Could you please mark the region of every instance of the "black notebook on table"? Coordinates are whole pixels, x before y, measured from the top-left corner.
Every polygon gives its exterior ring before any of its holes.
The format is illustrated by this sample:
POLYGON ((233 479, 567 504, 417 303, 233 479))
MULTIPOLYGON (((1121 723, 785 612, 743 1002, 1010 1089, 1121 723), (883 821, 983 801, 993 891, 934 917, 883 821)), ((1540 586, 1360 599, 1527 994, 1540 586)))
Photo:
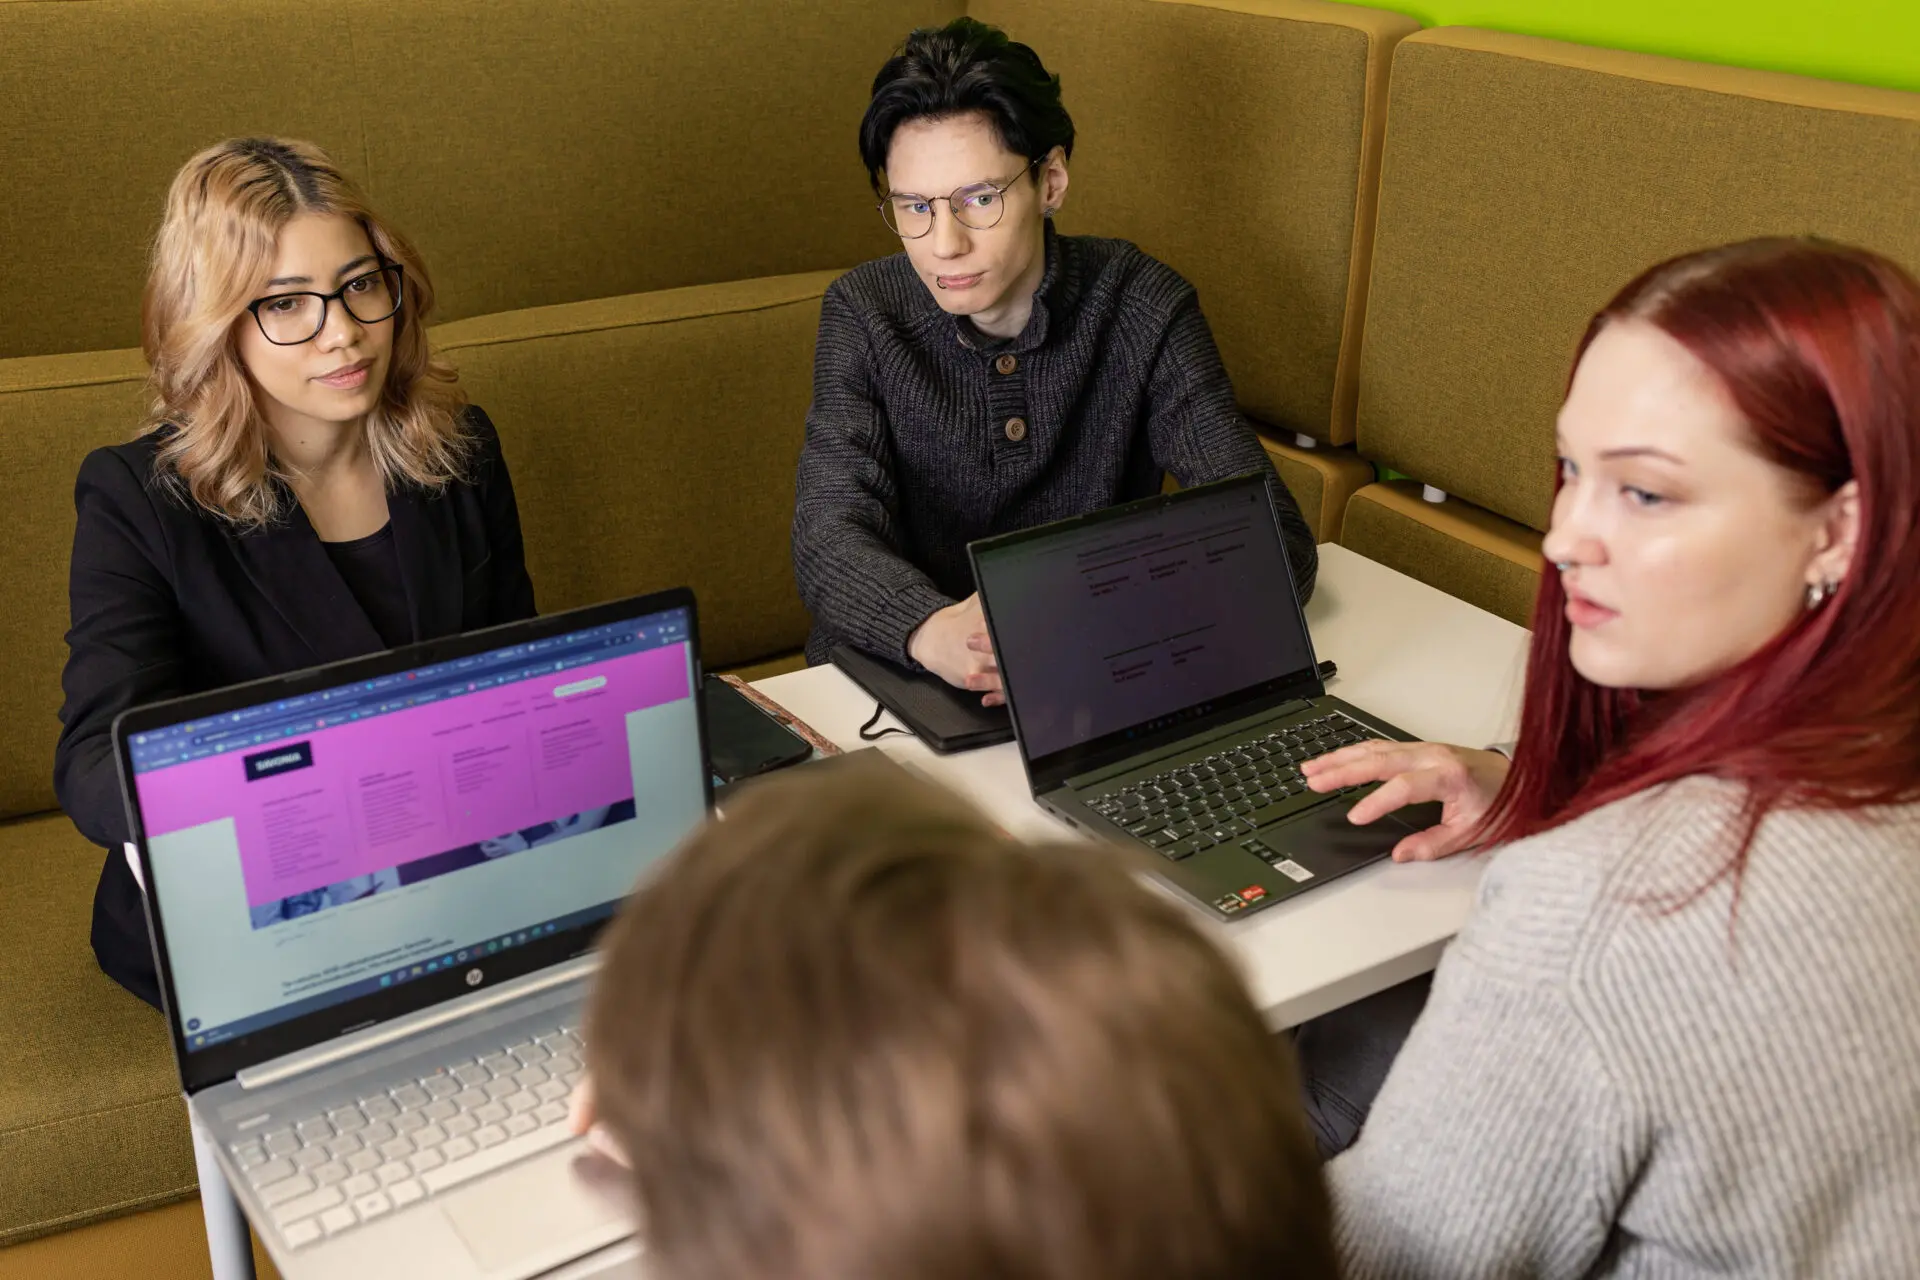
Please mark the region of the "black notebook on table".
POLYGON ((980 693, 952 687, 931 672, 914 671, 843 645, 835 645, 830 652, 831 662, 856 682, 933 750, 941 754, 1012 741, 1013 728, 1005 707, 982 707, 980 693))

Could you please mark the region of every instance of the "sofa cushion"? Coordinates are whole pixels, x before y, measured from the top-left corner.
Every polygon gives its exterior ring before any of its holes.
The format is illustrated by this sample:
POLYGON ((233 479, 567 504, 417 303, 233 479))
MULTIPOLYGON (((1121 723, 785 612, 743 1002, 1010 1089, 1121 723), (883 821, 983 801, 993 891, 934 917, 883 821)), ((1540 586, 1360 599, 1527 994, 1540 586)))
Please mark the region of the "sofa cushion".
POLYGON ((143 414, 146 369, 138 351, 116 351, 80 355, 0 360, 0 439, 7 441, 8 463, 0 472, 0 591, 7 605, 0 613, 0 651, 9 677, 0 684, 0 818, 52 808, 52 761, 59 730, 60 676, 67 654, 64 638, 69 618, 67 584, 74 521, 73 488, 81 459, 94 447, 128 439, 143 414))
POLYGON ((363 111, 338 74, 352 78, 354 60, 343 14, 335 7, 291 9, 261 0, 101 0, 97 3, 0 3, 0 42, 8 72, 0 77, 0 172, 11 176, 0 209, 0 239, 9 259, 0 301, 0 357, 132 347, 139 342, 140 298, 151 240, 161 218, 168 182, 188 156, 217 140, 243 132, 287 134, 316 142, 356 171, 363 111), (263 73, 275 68, 329 68, 334 75, 263 73), (27 304, 29 299, 57 299, 57 305, 27 304))
POLYGON ((104 855, 58 814, 0 824, 0 1025, 0 1170, 0 1245, 184 1197, 196 1187, 187 1120, 162 1016, 101 973, 88 946, 92 895, 104 855))
POLYGON ((1326 446, 1304 449, 1295 444, 1284 444, 1263 435, 1260 442, 1298 503, 1317 542, 1336 541, 1345 507, 1353 493, 1376 480, 1373 466, 1351 450, 1326 446))
MULTIPOLYGON (((0 1280, 46 1280, 50 1277, 136 1277, 140 1280, 209 1280, 209 1255, 202 1207, 198 1197, 190 1197, 159 1208, 113 1218, 0 1249, 0 1280)), ((253 1247, 256 1280, 279 1280, 279 1275, 255 1237, 253 1247)))
POLYGON ((1264 423, 1339 443, 1352 439, 1353 401, 1387 63, 1393 44, 1418 26, 1402 14, 1321 0, 1213 0, 1203 4, 1155 0, 971 0, 969 12, 1033 46, 1061 82, 1077 131, 1070 195, 1060 218, 1065 229, 1131 239, 1194 282, 1243 407, 1264 423))
POLYGON ((1528 626, 1540 576, 1540 534, 1454 498, 1438 504, 1425 502, 1418 483, 1403 480, 1372 484, 1359 490, 1346 504, 1339 540, 1341 545, 1522 626, 1528 626))
POLYGON ((0 4, 0 172, 10 176, 0 215, 7 265, 0 317, 0 357, 135 346, 147 253, 173 172, 195 151, 227 136, 274 132, 320 143, 422 247, 440 290, 442 320, 567 301, 850 264, 897 247, 874 211, 854 142, 874 71, 909 29, 958 16, 962 0, 819 0, 776 7, 753 0, 653 0, 641 10, 615 0, 353 0, 294 9, 276 0, 27 0, 0 4))
POLYGON ((443 321, 570 301, 845 266, 900 248, 877 214, 855 142, 875 71, 912 28, 944 23, 963 12, 963 0, 818 0, 776 6, 755 0, 512 0, 352 0, 332 10, 355 32, 357 87, 364 104, 366 174, 383 209, 418 239, 443 286, 443 321), (377 46, 359 40, 359 31, 379 32, 377 46))
POLYGON ((1535 529, 1546 526, 1553 471, 1553 425, 1576 345, 1592 313, 1643 269, 1678 253, 1757 235, 1812 233, 1869 246, 1920 269, 1920 211, 1914 185, 1920 170, 1920 95, 1455 28, 1424 31, 1396 47, 1361 383, 1357 442, 1363 455, 1535 529))
POLYGON ((496 421, 513 476, 538 603, 545 613, 674 585, 691 585, 699 601, 703 656, 711 667, 733 665, 791 651, 803 645, 809 621, 795 588, 790 552, 794 476, 811 394, 812 353, 821 296, 834 273, 817 273, 598 300, 476 318, 438 327, 434 341, 458 366, 469 393, 496 421))

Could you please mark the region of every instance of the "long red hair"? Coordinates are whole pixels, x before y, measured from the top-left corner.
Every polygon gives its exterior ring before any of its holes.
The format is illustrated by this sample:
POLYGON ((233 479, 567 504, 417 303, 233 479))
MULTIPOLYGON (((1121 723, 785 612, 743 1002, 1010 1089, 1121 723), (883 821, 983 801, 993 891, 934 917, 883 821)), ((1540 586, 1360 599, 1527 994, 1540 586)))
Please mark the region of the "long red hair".
POLYGON ((1593 319, 1579 347, 1581 355, 1606 325, 1628 319, 1654 324, 1716 373, 1741 412, 1759 454, 1802 478, 1813 501, 1857 480, 1860 528, 1850 565, 1835 594, 1741 664, 1694 687, 1651 695, 1589 683, 1571 666, 1565 593, 1558 572, 1545 572, 1535 606, 1519 740, 1512 768, 1480 831, 1481 844, 1502 843, 1547 830, 1649 787, 1691 775, 1711 775, 1745 785, 1745 819, 1719 875, 1740 879, 1753 833, 1769 811, 1781 807, 1852 808, 1920 799, 1920 284, 1900 266, 1873 252, 1808 239, 1761 239, 1688 255, 1657 265, 1633 281, 1593 319))

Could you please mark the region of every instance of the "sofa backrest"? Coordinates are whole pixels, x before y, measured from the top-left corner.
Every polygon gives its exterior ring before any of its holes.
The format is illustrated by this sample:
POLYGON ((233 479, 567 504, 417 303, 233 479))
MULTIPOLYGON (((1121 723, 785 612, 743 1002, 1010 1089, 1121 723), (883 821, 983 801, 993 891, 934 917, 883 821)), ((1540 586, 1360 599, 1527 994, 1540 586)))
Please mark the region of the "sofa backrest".
POLYGON ((1061 82, 1077 135, 1063 230, 1130 239, 1194 282, 1243 408, 1269 426, 1339 443, 1351 440, 1354 386, 1388 58, 1395 43, 1418 26, 1404 15, 1322 0, 970 0, 969 12, 1033 46, 1061 82))
POLYGON ((1920 270, 1920 95, 1695 63, 1464 28, 1424 30, 1395 50, 1368 316, 1360 370, 1358 446, 1366 457, 1539 531, 1546 527, 1553 469, 1553 426, 1575 347, 1591 315, 1641 270, 1678 253, 1760 235, 1810 233, 1864 245, 1920 270))
POLYGON ((768 6, 761 0, 486 0, 347 0, 318 8, 260 0, 22 0, 0 4, 0 184, 0 246, 0 358, 136 346, 140 288, 168 182, 189 154, 226 136, 272 132, 316 141, 364 185, 376 207, 419 242, 437 281, 442 321, 520 308, 711 282, 848 266, 897 247, 874 214, 856 152, 857 127, 875 70, 909 29, 958 16, 961 0, 810 0, 806 5, 768 6))
POLYGON ((812 389, 812 366, 821 296, 838 273, 830 271, 686 288, 480 317, 439 327, 435 345, 457 365, 470 397, 486 408, 499 429, 520 509, 529 569, 542 613, 678 585, 691 586, 697 596, 705 664, 721 667, 794 652, 805 643, 809 619, 798 597, 789 550, 795 475, 812 389))
POLYGON ((0 668, 7 674, 0 681, 0 820, 53 807, 52 774, 69 615, 68 573, 74 526, 73 488, 81 460, 94 448, 125 441, 143 413, 146 369, 137 349, 0 361, 0 441, 4 441, 6 464, 0 467, 0 594, 0 668))

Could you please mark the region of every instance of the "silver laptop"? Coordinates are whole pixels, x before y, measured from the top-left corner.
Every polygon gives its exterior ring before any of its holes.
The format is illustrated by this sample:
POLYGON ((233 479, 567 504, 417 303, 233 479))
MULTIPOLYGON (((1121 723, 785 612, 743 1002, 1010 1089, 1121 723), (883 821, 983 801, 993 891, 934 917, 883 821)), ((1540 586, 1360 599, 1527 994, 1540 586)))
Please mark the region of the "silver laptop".
POLYGON ((581 1006, 593 939, 641 875, 702 820, 710 798, 693 596, 679 590, 516 624, 130 711, 116 721, 115 739, 174 1047, 189 1108, 273 1260, 286 1278, 424 1276, 521 1280, 630 1236, 630 1197, 618 1174, 567 1132, 567 1098, 582 1069, 581 1006))

